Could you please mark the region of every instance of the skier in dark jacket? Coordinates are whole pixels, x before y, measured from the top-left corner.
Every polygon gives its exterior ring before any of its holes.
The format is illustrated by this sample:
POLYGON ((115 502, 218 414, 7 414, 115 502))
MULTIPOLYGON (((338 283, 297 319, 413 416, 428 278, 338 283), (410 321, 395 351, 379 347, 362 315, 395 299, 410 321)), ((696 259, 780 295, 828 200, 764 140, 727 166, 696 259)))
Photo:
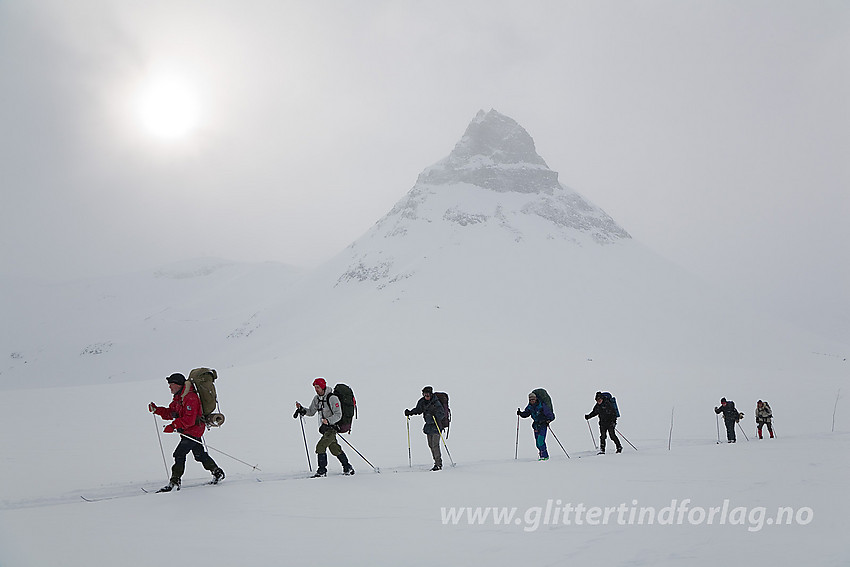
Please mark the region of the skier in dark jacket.
POLYGON ((715 414, 723 414, 724 421, 727 432, 727 443, 736 443, 735 425, 740 418, 740 414, 736 408, 733 401, 728 401, 725 397, 720 400, 720 406, 714 408, 715 414))
POLYGON ((528 395, 529 402, 525 410, 517 409, 517 415, 524 418, 532 417, 532 427, 535 439, 535 443, 539 453, 539 460, 548 460, 549 456, 545 440, 548 429, 548 424, 555 419, 552 409, 544 402, 538 399, 536 393, 532 392, 528 395))
POLYGON ((182 374, 176 373, 165 378, 174 397, 168 407, 157 406, 153 401, 148 406, 149 411, 166 420, 173 420, 171 424, 165 426, 164 433, 178 432, 182 436, 179 443, 173 454, 175 460, 169 483, 157 492, 169 492, 174 489, 179 490, 181 485, 181 478, 185 470, 186 457, 191 451, 196 461, 213 474, 212 484, 216 484, 225 478, 225 473, 205 450, 201 438, 205 430, 205 425, 200 421, 201 411, 200 398, 192 386, 182 374))
POLYGON ((434 394, 432 386, 425 386, 422 391, 422 396, 413 410, 404 409, 405 416, 416 415, 423 415, 424 423, 423 431, 425 435, 434 460, 434 465, 431 471, 438 471, 442 469, 442 460, 441 456, 440 443, 442 427, 437 428, 439 423, 441 425, 446 415, 445 410, 439 400, 434 394))
POLYGON ((616 453, 622 453, 622 446, 620 441, 616 434, 616 428, 617 412, 609 396, 603 395, 602 391, 595 394, 596 404, 591 412, 585 415, 585 419, 588 420, 597 415, 600 431, 600 449, 598 454, 604 454, 606 446, 606 436, 609 435, 616 446, 616 453))

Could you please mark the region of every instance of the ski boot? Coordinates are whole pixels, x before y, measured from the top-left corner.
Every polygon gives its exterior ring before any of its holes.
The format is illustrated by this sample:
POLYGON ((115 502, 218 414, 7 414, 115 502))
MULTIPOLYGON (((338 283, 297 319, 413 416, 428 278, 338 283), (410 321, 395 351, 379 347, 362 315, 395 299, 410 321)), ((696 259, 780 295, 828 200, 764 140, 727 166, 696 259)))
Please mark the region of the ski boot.
POLYGON ((181 479, 171 479, 168 484, 157 491, 157 493, 171 492, 172 490, 179 491, 181 484, 181 479))
POLYGON ((348 459, 344 452, 337 456, 343 467, 343 475, 349 476, 355 474, 355 470, 348 460, 348 459))
POLYGON ((212 471, 213 478, 210 483, 210 484, 214 485, 218 483, 225 478, 225 474, 223 470, 219 467, 212 471))
POLYGON ((318 467, 316 473, 311 477, 314 478, 327 477, 327 453, 320 453, 317 458, 318 462, 318 467))

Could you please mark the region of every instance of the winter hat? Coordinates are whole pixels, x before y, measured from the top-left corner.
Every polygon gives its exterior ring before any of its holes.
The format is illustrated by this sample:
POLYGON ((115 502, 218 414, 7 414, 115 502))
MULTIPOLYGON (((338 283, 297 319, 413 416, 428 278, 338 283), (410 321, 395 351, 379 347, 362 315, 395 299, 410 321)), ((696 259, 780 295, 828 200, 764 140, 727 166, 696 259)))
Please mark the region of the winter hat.
POLYGON ((317 385, 323 390, 327 389, 327 385, 325 379, 322 377, 317 377, 313 382, 313 386, 317 386, 317 385))
POLYGON ((431 386, 425 386, 422 390, 423 395, 426 394, 433 394, 433 387, 431 386))
POLYGON ((186 380, 185 376, 179 373, 175 373, 166 378, 168 384, 175 384, 181 386, 185 384, 186 380))
POLYGON ((533 392, 530 392, 528 396, 529 399, 537 399, 537 395, 533 392))
POLYGON ((727 401, 725 397, 723 397, 722 399, 721 397, 720 403, 723 404, 727 402, 727 401))
POLYGON ((595 395, 594 399, 599 399, 603 397, 601 392, 599 391, 597 391, 595 395))

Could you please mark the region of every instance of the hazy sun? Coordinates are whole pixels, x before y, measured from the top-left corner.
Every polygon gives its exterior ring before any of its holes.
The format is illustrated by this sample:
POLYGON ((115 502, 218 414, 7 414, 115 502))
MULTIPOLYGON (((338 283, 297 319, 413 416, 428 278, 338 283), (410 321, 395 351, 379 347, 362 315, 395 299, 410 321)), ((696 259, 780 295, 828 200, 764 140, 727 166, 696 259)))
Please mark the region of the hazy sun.
POLYGON ((136 105, 137 115, 143 126, 150 134, 165 139, 175 139, 183 137, 190 133, 198 126, 200 115, 200 106, 197 94, 189 83, 176 77, 160 77, 147 84, 139 94, 136 105))

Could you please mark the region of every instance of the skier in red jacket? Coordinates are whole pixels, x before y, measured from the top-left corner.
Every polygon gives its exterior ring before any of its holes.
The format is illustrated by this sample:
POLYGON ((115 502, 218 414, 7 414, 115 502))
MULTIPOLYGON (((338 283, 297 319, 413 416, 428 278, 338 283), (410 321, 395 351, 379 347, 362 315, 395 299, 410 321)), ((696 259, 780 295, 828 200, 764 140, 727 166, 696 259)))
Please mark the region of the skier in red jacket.
POLYGON ((199 397, 192 386, 182 374, 176 373, 166 378, 173 396, 172 402, 166 407, 157 406, 153 401, 148 406, 149 411, 164 419, 173 421, 164 428, 164 433, 172 433, 176 431, 181 434, 181 439, 173 454, 175 462, 172 468, 172 474, 168 484, 157 492, 168 492, 174 489, 179 490, 188 452, 192 452, 195 460, 201 463, 213 475, 212 484, 216 484, 225 478, 225 473, 204 449, 201 438, 205 431, 205 426, 201 421, 201 405, 199 397))

